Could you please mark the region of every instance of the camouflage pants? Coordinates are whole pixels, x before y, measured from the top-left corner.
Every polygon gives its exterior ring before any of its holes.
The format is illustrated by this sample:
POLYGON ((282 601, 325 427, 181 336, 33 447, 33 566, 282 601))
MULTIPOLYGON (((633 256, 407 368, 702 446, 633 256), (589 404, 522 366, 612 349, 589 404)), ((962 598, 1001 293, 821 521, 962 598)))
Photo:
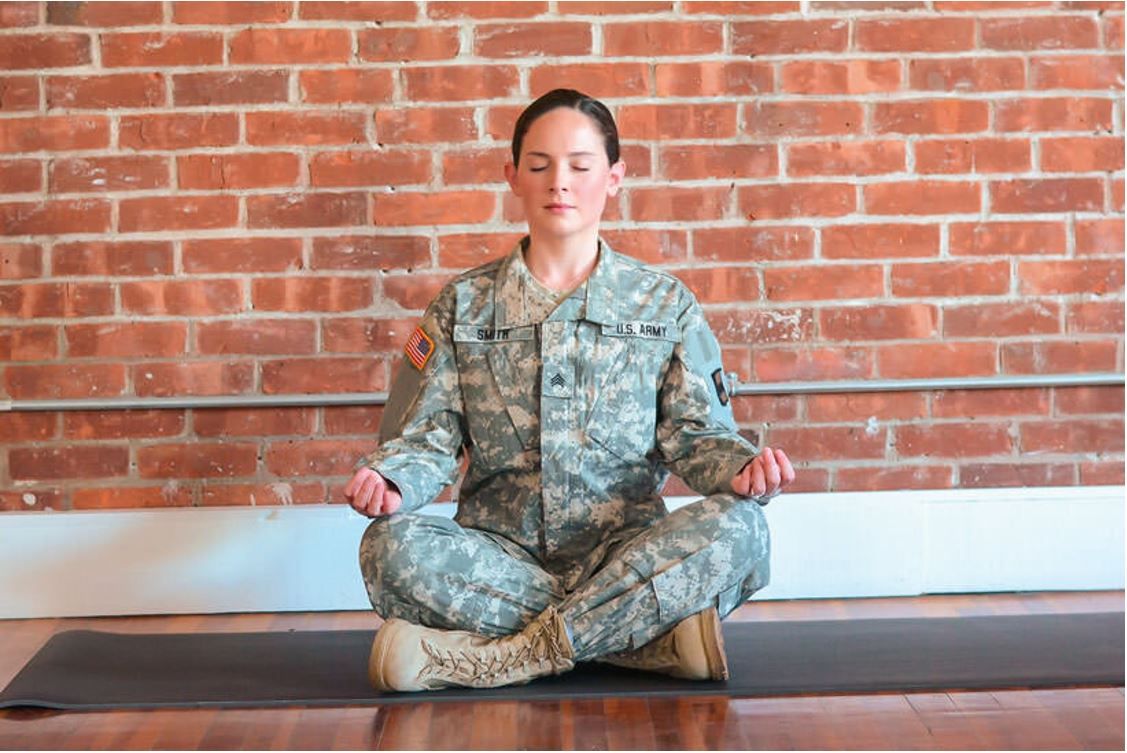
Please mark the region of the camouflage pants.
POLYGON ((569 627, 577 661, 590 660, 609 653, 641 646, 672 628, 681 619, 713 605, 723 618, 769 582, 769 529, 759 503, 730 494, 716 494, 680 508, 646 528, 623 531, 604 544, 601 558, 592 563, 590 574, 568 589, 562 578, 543 569, 532 555, 498 534, 464 527, 447 518, 415 514, 399 514, 375 519, 366 530, 360 546, 360 566, 373 607, 383 617, 396 617, 436 628, 465 630, 494 637, 516 632, 550 605, 556 606, 569 627))

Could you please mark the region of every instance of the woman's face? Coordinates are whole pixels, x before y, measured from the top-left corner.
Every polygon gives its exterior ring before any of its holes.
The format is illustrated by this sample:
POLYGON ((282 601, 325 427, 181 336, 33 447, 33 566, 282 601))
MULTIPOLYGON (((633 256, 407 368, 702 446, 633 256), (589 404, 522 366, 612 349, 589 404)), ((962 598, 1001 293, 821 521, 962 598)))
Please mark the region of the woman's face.
POLYGON ((561 238, 582 233, 598 225, 608 197, 616 195, 625 173, 625 164, 621 159, 613 166, 609 166, 602 134, 589 116, 570 108, 560 107, 541 115, 530 126, 522 142, 519 169, 509 162, 505 165, 505 174, 514 194, 521 199, 530 229, 540 235, 553 235, 561 238))

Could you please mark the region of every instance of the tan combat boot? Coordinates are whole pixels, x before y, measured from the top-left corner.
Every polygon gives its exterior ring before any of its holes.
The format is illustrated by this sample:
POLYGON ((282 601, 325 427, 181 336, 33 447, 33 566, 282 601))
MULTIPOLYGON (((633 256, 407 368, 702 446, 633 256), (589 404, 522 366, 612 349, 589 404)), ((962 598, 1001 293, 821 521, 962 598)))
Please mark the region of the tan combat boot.
POLYGON ((681 678, 699 680, 728 680, 729 673, 718 612, 713 606, 682 620, 671 630, 639 648, 602 656, 597 661, 625 667, 662 673, 681 678))
POLYGON ((369 679, 374 688, 381 691, 412 691, 431 690, 454 686, 484 688, 526 683, 538 677, 564 672, 574 667, 574 654, 563 620, 553 607, 549 607, 519 633, 499 638, 491 638, 464 631, 433 629, 395 618, 387 620, 377 633, 369 658, 369 679))

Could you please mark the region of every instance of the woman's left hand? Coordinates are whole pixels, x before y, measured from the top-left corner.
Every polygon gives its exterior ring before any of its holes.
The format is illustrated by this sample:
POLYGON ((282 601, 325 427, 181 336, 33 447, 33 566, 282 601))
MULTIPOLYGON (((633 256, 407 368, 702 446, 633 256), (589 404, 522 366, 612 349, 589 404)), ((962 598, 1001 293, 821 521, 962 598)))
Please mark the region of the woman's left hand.
POLYGON ((795 475, 794 469, 783 450, 764 447, 759 455, 745 465, 732 481, 731 485, 734 492, 742 496, 757 498, 770 498, 794 481, 795 475))

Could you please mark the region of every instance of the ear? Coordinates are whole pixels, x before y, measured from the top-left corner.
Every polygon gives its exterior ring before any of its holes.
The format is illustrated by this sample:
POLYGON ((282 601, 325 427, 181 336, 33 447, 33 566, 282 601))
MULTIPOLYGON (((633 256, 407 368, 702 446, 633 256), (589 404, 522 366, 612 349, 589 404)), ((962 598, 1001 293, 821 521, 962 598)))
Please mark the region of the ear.
POLYGON ((520 196, 516 181, 517 169, 511 160, 505 162, 504 169, 504 175, 514 195, 520 196))
POLYGON ((611 166, 607 181, 607 196, 616 196, 624 180, 626 169, 626 164, 621 158, 618 162, 611 166))

